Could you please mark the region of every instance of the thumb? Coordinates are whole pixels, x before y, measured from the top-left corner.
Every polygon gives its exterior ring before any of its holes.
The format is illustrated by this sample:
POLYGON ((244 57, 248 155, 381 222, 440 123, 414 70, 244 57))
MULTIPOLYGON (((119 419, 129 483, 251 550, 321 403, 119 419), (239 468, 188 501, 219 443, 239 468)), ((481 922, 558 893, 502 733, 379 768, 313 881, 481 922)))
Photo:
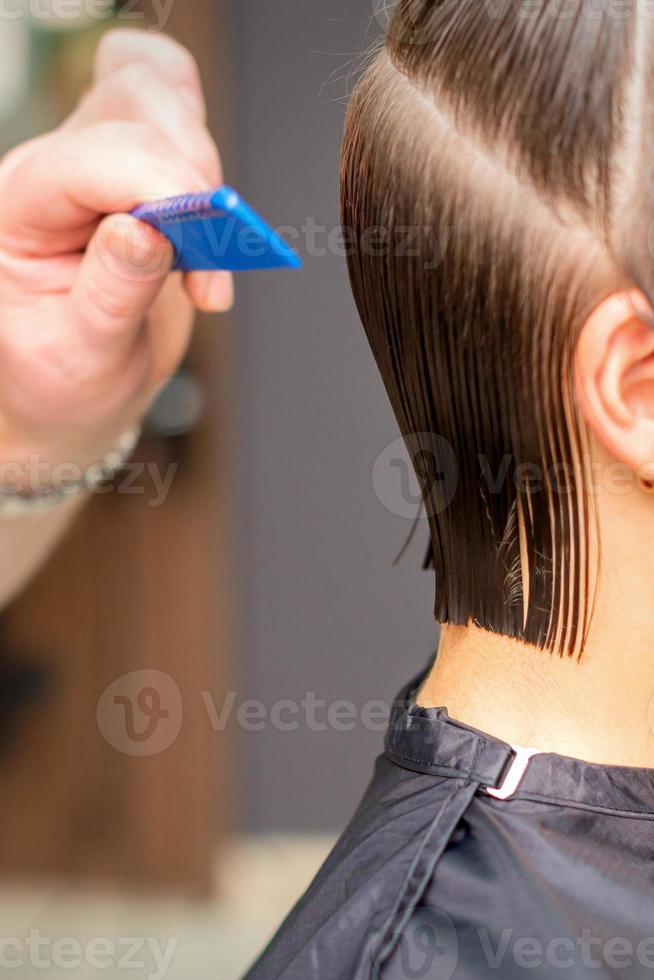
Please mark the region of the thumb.
POLYGON ((71 298, 76 326, 87 343, 101 347, 105 345, 118 356, 132 345, 144 319, 166 280, 173 262, 173 250, 169 241, 152 227, 128 215, 116 214, 106 218, 101 222, 88 247, 81 263, 77 280, 71 291, 71 298))

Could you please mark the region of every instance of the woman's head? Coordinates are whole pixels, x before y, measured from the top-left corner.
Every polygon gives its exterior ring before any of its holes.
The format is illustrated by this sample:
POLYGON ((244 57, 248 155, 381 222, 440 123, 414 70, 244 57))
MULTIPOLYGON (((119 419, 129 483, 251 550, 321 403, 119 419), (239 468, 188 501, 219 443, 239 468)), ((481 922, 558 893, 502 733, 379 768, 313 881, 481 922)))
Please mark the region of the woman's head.
POLYGON ((646 0, 401 0, 392 21, 385 47, 377 53, 356 90, 348 116, 342 171, 343 222, 353 243, 348 263, 356 301, 396 415, 415 458, 429 517, 436 582, 436 617, 441 622, 478 625, 558 652, 579 653, 589 626, 595 577, 591 448, 599 443, 634 469, 654 458, 644 387, 649 377, 652 334, 641 296, 654 296, 654 270, 650 230, 654 207, 648 188, 654 127, 654 11, 646 0), (443 480, 453 458, 459 480, 453 499, 443 480))

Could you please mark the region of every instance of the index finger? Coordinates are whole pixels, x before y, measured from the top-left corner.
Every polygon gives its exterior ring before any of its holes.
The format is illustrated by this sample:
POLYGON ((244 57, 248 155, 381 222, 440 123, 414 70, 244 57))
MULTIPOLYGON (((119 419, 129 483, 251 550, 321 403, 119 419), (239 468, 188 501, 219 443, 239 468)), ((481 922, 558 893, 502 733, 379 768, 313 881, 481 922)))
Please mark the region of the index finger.
POLYGON ((0 211, 0 244, 6 239, 8 249, 38 255, 63 254, 85 247, 97 218, 105 214, 129 212, 141 202, 206 189, 206 178, 153 127, 138 123, 104 122, 84 130, 57 134, 40 143, 33 152, 22 157, 3 176, 1 190, 3 205, 0 211))
POLYGON ((153 35, 137 29, 114 29, 105 34, 98 47, 95 66, 95 80, 100 81, 132 64, 145 63, 156 69, 172 87, 181 86, 194 96, 201 116, 206 118, 206 107, 199 70, 196 61, 187 49, 166 35, 153 35))

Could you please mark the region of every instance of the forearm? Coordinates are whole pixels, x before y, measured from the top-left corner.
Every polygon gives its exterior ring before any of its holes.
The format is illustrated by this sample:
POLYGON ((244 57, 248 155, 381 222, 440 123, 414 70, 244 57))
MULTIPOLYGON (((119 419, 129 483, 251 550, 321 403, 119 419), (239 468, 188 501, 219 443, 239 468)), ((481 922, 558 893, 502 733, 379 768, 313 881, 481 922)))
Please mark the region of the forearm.
POLYGON ((5 608, 15 598, 42 566, 69 529, 72 522, 87 500, 89 495, 85 493, 80 493, 49 511, 15 517, 0 515, 0 610, 5 608))

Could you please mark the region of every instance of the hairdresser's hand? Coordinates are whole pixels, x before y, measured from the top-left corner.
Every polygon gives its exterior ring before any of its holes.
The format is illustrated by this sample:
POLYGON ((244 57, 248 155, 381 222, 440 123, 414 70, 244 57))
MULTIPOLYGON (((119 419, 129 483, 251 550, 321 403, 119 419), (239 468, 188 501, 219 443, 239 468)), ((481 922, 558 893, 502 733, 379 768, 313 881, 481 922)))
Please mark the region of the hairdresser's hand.
POLYGON ((111 448, 119 436, 143 414, 157 388, 178 366, 190 339, 194 307, 216 311, 226 310, 232 303, 232 279, 227 273, 170 275, 172 248, 160 234, 126 214, 142 201, 204 189, 222 182, 218 151, 205 126, 205 107, 197 68, 190 54, 171 40, 134 31, 117 31, 105 36, 97 55, 95 83, 74 114, 58 129, 11 151, 0 164, 0 462, 37 456, 48 461, 90 465, 111 448))

